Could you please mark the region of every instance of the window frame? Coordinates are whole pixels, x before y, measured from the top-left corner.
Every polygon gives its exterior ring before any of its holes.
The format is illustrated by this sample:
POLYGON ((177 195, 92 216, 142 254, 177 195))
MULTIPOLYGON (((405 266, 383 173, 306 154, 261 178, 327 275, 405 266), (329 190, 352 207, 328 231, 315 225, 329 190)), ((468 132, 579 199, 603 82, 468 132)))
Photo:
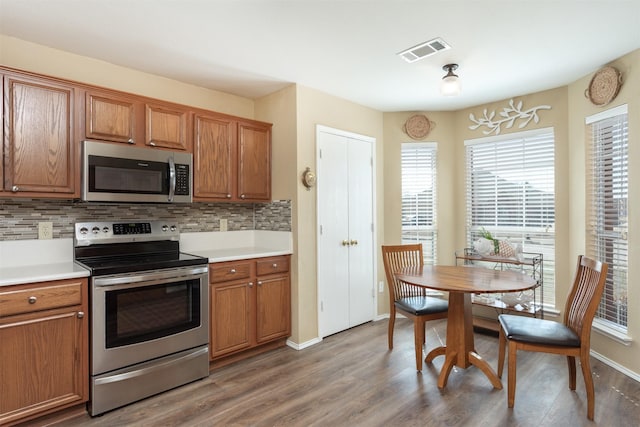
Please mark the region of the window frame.
POLYGON ((403 244, 416 243, 423 243, 423 255, 425 264, 430 265, 436 264, 437 260, 437 152, 438 148, 436 142, 402 142, 401 147, 401 235, 403 244), (405 204, 405 194, 417 189, 410 190, 405 187, 405 176, 407 176, 407 165, 405 165, 405 152, 419 150, 426 150, 429 154, 413 161, 426 162, 430 165, 429 170, 421 174, 426 184, 431 183, 430 188, 424 187, 421 191, 431 190, 431 197, 424 201, 425 207, 430 209, 430 211, 421 216, 419 201, 414 208, 417 210, 414 216, 419 223, 421 217, 432 224, 422 225, 418 223, 414 224, 408 224, 405 218, 407 211, 405 204))
POLYGON ((606 333, 621 342, 628 344, 628 302, 621 304, 625 309, 617 308, 618 321, 611 320, 617 316, 613 311, 616 304, 616 294, 628 295, 629 283, 628 279, 629 253, 627 236, 628 232, 628 216, 621 215, 621 211, 626 214, 629 196, 629 165, 628 160, 629 150, 628 109, 627 103, 598 113, 585 118, 586 160, 586 183, 585 188, 587 208, 585 238, 586 255, 609 264, 605 289, 598 310, 594 319, 594 328, 606 333), (625 321, 620 321, 620 311, 625 321))
MULTIPOLYGON (((543 128, 500 135, 465 140, 465 216, 466 238, 468 246, 473 248, 473 241, 479 237, 483 228, 498 239, 505 239, 522 245, 524 252, 542 252, 544 261, 543 306, 545 311, 556 312, 555 283, 555 211, 556 183, 555 179, 556 169, 556 142, 555 129, 551 127, 543 128), (551 188, 552 213, 546 212, 553 221, 546 226, 542 226, 544 219, 549 197, 542 194, 538 197, 546 202, 539 205, 537 216, 540 223, 539 230, 535 232, 528 224, 535 221, 528 221, 528 209, 533 209, 535 202, 528 204, 526 200, 534 200, 529 196, 532 185, 527 185, 529 177, 525 169, 518 171, 517 164, 508 162, 518 158, 517 154, 509 153, 504 147, 512 143, 515 148, 519 143, 524 151, 526 144, 535 144, 537 141, 546 145, 529 155, 538 160, 538 154, 544 155, 546 153, 551 157, 552 165, 540 164, 540 169, 550 169, 554 172, 551 178, 542 174, 537 175, 543 184, 551 188), (495 176, 495 185, 494 216, 496 223, 492 225, 481 225, 481 221, 493 215, 482 213, 473 213, 478 211, 478 203, 472 204, 479 199, 472 196, 473 187, 479 181, 471 182, 474 178, 471 168, 474 160, 470 158, 475 146, 487 148, 489 153, 493 144, 495 155, 504 155, 506 167, 493 165, 494 169, 489 169, 495 176), (519 220, 517 214, 518 206, 512 208, 509 214, 505 216, 506 221, 521 221, 520 225, 507 226, 497 224, 500 212, 498 201, 500 185, 506 185, 498 181, 500 169, 504 169, 502 173, 513 174, 513 181, 522 187, 521 204, 520 208, 522 212, 519 220), (527 236, 534 238, 528 241, 527 236), (513 169, 507 168, 513 164, 513 169)), ((520 159, 522 165, 532 166, 530 162, 525 162, 526 152, 520 159)), ((479 192, 488 200, 491 196, 491 191, 484 193, 481 187, 479 192)), ((511 181, 503 179, 506 183, 511 181)), ((502 209, 503 213, 508 209, 502 209)))

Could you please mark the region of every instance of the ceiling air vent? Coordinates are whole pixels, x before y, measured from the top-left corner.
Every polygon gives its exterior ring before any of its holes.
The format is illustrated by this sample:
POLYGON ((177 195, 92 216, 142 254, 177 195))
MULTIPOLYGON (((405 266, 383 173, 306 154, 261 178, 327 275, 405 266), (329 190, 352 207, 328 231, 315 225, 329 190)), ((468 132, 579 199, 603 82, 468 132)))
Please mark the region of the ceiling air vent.
POLYGON ((440 51, 447 50, 451 48, 442 38, 438 38, 425 42, 405 50, 397 54, 400 56, 406 61, 410 63, 417 61, 426 57, 434 54, 440 51))

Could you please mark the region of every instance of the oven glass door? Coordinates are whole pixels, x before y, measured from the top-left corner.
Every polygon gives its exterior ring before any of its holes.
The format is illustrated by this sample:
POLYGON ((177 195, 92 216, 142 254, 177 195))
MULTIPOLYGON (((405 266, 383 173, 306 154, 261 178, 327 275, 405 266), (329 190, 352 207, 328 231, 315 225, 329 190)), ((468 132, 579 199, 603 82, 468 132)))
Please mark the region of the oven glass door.
POLYGON ((109 291, 105 293, 105 344, 107 349, 144 342, 176 334, 199 326, 201 322, 200 280, 192 279, 149 286, 129 288, 109 291))

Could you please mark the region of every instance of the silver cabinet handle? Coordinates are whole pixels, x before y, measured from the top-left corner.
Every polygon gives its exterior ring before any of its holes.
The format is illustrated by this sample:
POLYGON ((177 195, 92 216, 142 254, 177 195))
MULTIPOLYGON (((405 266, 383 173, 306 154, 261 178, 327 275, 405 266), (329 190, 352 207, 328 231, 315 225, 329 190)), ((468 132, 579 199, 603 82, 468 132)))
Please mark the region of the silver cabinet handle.
POLYGON ((279 266, 277 265, 279 264, 275 263, 271 265, 273 266, 272 267, 275 269, 279 266))
POLYGON ((235 274, 236 273, 236 269, 234 268, 233 267, 230 271, 231 274, 235 274))
POLYGON ((248 284, 249 288, 252 288, 253 286, 253 282, 249 282, 248 284))
POLYGON ((17 192, 19 191, 19 187, 17 185, 13 185, 11 191, 13 192, 17 192))
POLYGON ((28 303, 31 304, 35 304, 37 301, 37 297, 33 296, 30 296, 28 299, 28 303))
POLYGON ((133 139, 134 138, 130 138, 127 142, 130 144, 134 144, 135 143, 133 139))
POLYGON ((150 146, 155 147, 156 145, 156 143, 152 141, 149 143, 150 146))
POLYGON ((85 314, 85 313, 81 311, 77 313, 77 318, 81 319, 84 318, 85 314))
POLYGON ((231 194, 227 194, 226 197, 227 198, 231 198, 231 194))
POLYGON ((240 197, 241 199, 245 199, 245 195, 243 193, 240 197))
POLYGON ((261 286, 263 285, 263 282, 262 281, 258 281, 258 285, 261 286))

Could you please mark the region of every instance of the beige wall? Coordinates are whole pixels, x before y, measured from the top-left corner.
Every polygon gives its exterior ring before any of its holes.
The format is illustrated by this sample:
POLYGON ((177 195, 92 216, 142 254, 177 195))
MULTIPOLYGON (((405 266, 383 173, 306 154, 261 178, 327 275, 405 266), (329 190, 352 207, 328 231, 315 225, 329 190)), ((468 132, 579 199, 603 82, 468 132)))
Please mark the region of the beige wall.
MULTIPOLYGON (((316 124, 377 138, 375 156, 377 163, 374 168, 376 178, 377 232, 376 240, 379 244, 384 226, 384 218, 382 210, 384 203, 382 177, 383 121, 381 112, 302 86, 298 86, 297 103, 298 107, 297 120, 298 125, 297 162, 298 177, 307 166, 315 170, 316 160, 316 124)), ((318 298, 316 261, 317 257, 316 246, 316 190, 308 191, 298 181, 297 196, 293 205, 297 206, 297 229, 293 239, 297 239, 298 255, 298 301, 300 335, 292 338, 300 344, 316 338, 318 333, 317 316, 318 298)), ((378 261, 376 284, 384 275, 380 260, 378 261)), ((383 311, 389 311, 385 305, 383 311)))
POLYGON ((249 99, 192 85, 108 63, 103 61, 66 52, 35 44, 0 34, 0 64, 5 66, 78 82, 126 92, 177 103, 248 118, 254 118, 254 101, 249 99))
POLYGON ((574 261, 577 255, 585 252, 586 230, 587 225, 585 216, 586 206, 585 157, 586 149, 585 118, 596 113, 624 104, 628 104, 629 136, 628 168, 629 172, 629 184, 628 217, 629 221, 628 244, 629 269, 628 274, 628 299, 630 306, 628 317, 628 335, 635 339, 628 347, 596 331, 592 335, 592 349, 614 363, 636 373, 636 378, 640 377, 640 313, 636 305, 640 300, 640 264, 636 262, 640 257, 640 50, 637 50, 607 65, 614 65, 623 75, 623 84, 617 97, 612 103, 604 107, 593 106, 585 97, 584 92, 593 76, 593 72, 568 86, 569 112, 569 148, 570 152, 569 171, 570 188, 569 197, 570 210, 569 225, 569 245, 568 250, 569 260, 574 261))

